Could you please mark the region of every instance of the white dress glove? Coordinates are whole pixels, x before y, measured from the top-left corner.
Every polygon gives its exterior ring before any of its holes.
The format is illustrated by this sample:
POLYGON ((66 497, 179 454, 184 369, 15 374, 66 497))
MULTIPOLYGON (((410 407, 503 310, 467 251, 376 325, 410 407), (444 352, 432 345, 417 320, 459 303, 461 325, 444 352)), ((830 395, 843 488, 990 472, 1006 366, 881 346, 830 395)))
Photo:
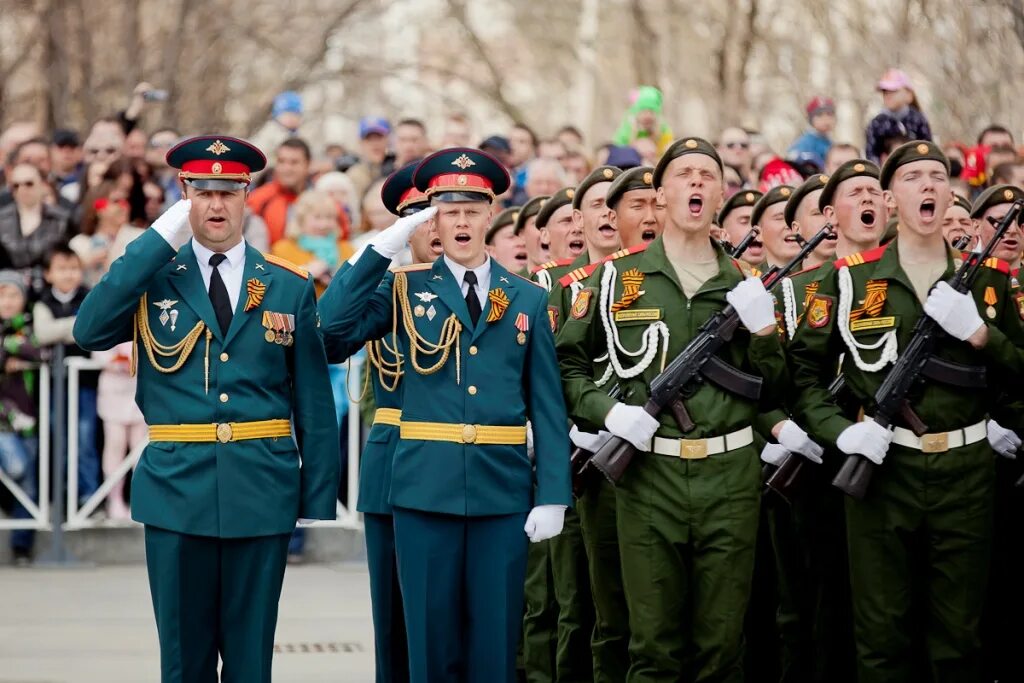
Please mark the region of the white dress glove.
POLYGON ((659 422, 645 411, 642 407, 616 403, 605 418, 605 426, 610 433, 626 440, 639 450, 648 451, 650 447, 649 442, 659 427, 659 422))
POLYGON ((785 420, 778 436, 778 442, 787 450, 801 454, 809 460, 817 464, 822 464, 823 448, 812 440, 804 430, 791 420, 785 420))
POLYGON ((535 457, 535 448, 533 431, 531 422, 528 421, 526 425, 526 442, 528 458, 533 461, 535 457))
POLYGON ((540 505, 533 508, 528 515, 524 526, 524 530, 530 541, 535 543, 549 539, 561 533, 564 521, 565 506, 559 505, 540 505))
POLYGON ((760 457, 762 461, 770 465, 779 466, 790 452, 790 451, 780 444, 770 443, 766 443, 762 450, 760 457))
POLYGON ((1007 429, 998 424, 995 420, 990 419, 987 424, 987 437, 991 447, 1000 455, 1009 459, 1016 459, 1017 451, 1020 448, 1022 441, 1013 430, 1007 429))
POLYGON ((570 428, 569 437, 574 446, 592 452, 596 452, 610 439, 611 435, 609 432, 602 430, 595 434, 581 431, 574 425, 570 428))
POLYGON ((394 258, 406 245, 418 226, 426 222, 437 213, 437 207, 430 207, 413 214, 400 218, 393 224, 372 240, 371 244, 376 252, 386 258, 394 258))
POLYGON ((727 301, 736 309, 742 323, 751 333, 755 333, 769 326, 774 326, 776 321, 774 301, 759 278, 753 277, 748 277, 726 294, 727 301))
POLYGON ((940 282, 933 289, 925 302, 924 307, 925 312, 939 324, 943 330, 955 338, 965 342, 969 338, 984 324, 978 312, 975 302, 970 294, 957 292, 947 282, 940 282))
POLYGON ((860 454, 875 464, 881 466, 893 437, 892 432, 873 421, 866 421, 857 423, 845 429, 839 436, 835 445, 843 452, 847 454, 860 454))
POLYGON ((159 234, 176 250, 180 249, 192 236, 192 232, 189 217, 192 202, 188 199, 180 199, 156 219, 151 227, 159 234))

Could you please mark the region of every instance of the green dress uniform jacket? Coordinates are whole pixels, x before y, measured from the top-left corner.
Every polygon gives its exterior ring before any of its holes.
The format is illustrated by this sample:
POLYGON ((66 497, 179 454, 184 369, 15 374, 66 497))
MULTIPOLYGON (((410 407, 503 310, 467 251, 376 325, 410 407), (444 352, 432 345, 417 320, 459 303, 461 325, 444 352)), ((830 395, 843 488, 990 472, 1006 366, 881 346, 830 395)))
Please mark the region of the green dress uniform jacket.
MULTIPOLYGON (((151 440, 133 476, 132 517, 142 523, 185 534, 231 538, 289 533, 298 519, 335 519, 340 468, 338 427, 333 417, 333 400, 318 323, 312 281, 278 265, 253 248, 247 246, 242 291, 227 334, 221 333, 190 242, 177 253, 156 231, 148 231, 132 242, 82 304, 74 329, 75 341, 86 350, 101 350, 133 339, 136 315, 146 315, 154 343, 168 346, 179 344, 202 325, 182 366, 170 374, 155 369, 140 340, 136 346, 138 377, 136 399, 149 425, 205 424, 292 419, 295 439, 285 437, 209 443, 179 443, 151 440), (263 312, 294 315, 293 346, 266 341, 263 312), (259 304, 247 310, 246 284, 257 280, 264 289, 259 304), (165 325, 160 319, 165 307, 176 314, 165 325), (140 312, 142 295, 148 302, 140 312)), ((163 367, 170 367, 177 357, 156 357, 163 367)))
MULTIPOLYGON (((935 349, 938 358, 987 370, 988 387, 972 388, 923 380, 908 400, 927 427, 932 444, 951 437, 967 443, 966 426, 981 437, 965 445, 924 450, 893 442, 863 501, 845 500, 857 659, 857 680, 872 683, 906 681, 929 675, 937 682, 983 680, 978 624, 987 584, 992 535, 994 455, 984 435, 984 422, 1003 389, 1019 378, 1024 331, 1021 324, 1022 307, 1010 283, 1007 265, 992 258, 971 290, 990 337, 987 346, 977 351, 969 344, 945 336, 935 349), (924 672, 917 652, 925 651, 929 672, 924 672)), ((822 443, 833 444, 842 431, 862 415, 872 415, 874 394, 892 366, 882 361, 904 349, 924 308, 898 259, 898 238, 888 245, 846 258, 823 276, 790 348, 797 394, 796 412, 803 426, 822 443), (828 395, 826 376, 833 373, 839 354, 843 354, 842 369, 853 406, 844 409, 828 395)), ((944 279, 951 277, 959 263, 960 255, 949 249, 944 279)))

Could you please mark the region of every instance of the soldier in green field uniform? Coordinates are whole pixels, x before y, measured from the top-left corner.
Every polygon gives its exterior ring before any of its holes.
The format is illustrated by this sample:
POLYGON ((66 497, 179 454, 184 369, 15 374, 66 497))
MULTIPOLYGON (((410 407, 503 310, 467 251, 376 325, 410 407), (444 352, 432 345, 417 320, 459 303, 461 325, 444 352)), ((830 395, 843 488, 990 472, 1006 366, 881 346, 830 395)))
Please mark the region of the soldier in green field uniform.
MULTIPOLYGON (((389 683, 409 680, 408 660, 402 603, 398 577, 391 506, 388 501, 391 485, 391 466, 398 439, 401 414, 401 367, 392 334, 366 343, 367 381, 372 387, 372 424, 360 457, 360 471, 357 510, 364 514, 364 532, 370 578, 371 601, 374 632, 377 683, 389 683)), ((399 217, 409 216, 428 207, 429 199, 413 185, 412 178, 418 162, 414 162, 393 173, 381 187, 381 201, 389 211, 399 217)), ((432 263, 440 254, 440 243, 436 233, 427 225, 421 225, 410 239, 409 246, 414 263, 432 263)), ((344 263, 320 300, 319 309, 332 316, 336 299, 347 285, 344 280, 356 258, 344 263)), ((359 343, 337 344, 327 339, 328 360, 333 363, 343 362, 360 347, 359 343)))
POLYGON ((775 327, 772 299, 760 282, 710 240, 712 218, 723 202, 723 165, 713 145, 696 137, 675 141, 657 165, 652 179, 660 200, 667 205, 665 232, 641 252, 605 262, 577 297, 557 339, 567 404, 575 419, 599 426, 631 443, 641 451, 619 483, 615 499, 624 588, 630 617, 630 666, 626 681, 742 681, 742 626, 752 574, 760 495, 758 458, 751 425, 761 406, 706 382, 684 401, 697 428, 684 435, 669 414, 653 418, 640 407, 647 399, 648 385, 666 362, 680 352, 710 315, 729 302, 736 308, 744 325, 723 353, 723 361, 764 376, 764 401, 777 404, 773 389, 786 383, 785 361, 775 327), (625 401, 616 401, 595 384, 594 359, 606 354, 626 395, 625 401))
POLYGON ((180 169, 184 197, 135 240, 83 302, 73 331, 79 346, 97 351, 134 338, 138 385, 136 399, 149 425, 149 444, 133 477, 132 517, 145 525, 146 558, 161 650, 162 682, 217 681, 218 658, 222 661, 221 681, 269 682, 278 604, 286 563, 288 539, 297 519, 335 519, 339 473, 339 437, 312 284, 305 270, 250 248, 242 238, 244 203, 250 175, 266 166, 263 154, 243 140, 213 136, 188 139, 167 152, 168 165, 180 169))
POLYGON ((991 259, 969 293, 960 294, 946 284, 962 258, 946 246, 941 223, 951 196, 947 159, 932 142, 914 141, 897 148, 882 167, 880 184, 900 212, 899 236, 886 246, 847 257, 822 277, 789 348, 798 395, 794 411, 815 437, 849 455, 856 454, 878 465, 866 498, 845 501, 859 682, 871 683, 931 680, 938 682, 983 680, 978 625, 986 587, 992 534, 994 455, 986 436, 986 415, 996 407, 1001 386, 1020 377, 1024 332, 1005 262, 991 259), (910 406, 927 426, 928 433, 917 437, 899 417, 889 430, 870 419, 875 393, 920 315, 930 315, 946 333, 935 350, 939 358, 969 367, 970 377, 985 376, 987 385, 979 388, 957 374, 942 381, 924 378, 909 398, 910 406), (854 406, 845 410, 828 394, 827 381, 843 353, 841 368, 854 406), (928 663, 921 662, 914 643, 920 640, 928 663))
POLYGON ((793 192, 793 187, 786 185, 779 185, 771 189, 758 199, 751 212, 751 223, 758 228, 760 241, 764 244, 763 261, 754 268, 762 273, 767 272, 773 266, 781 267, 799 252, 800 248, 798 233, 785 221, 785 207, 793 192))
MULTIPOLYGON (((712 228, 712 234, 719 239, 727 241, 734 248, 739 245, 751 229, 751 216, 753 208, 762 195, 758 190, 746 189, 737 192, 727 199, 720 210, 716 218, 717 228, 712 228)), ((760 238, 754 238, 738 258, 754 267, 761 265, 764 260, 764 246, 760 238)))
POLYGON ((440 681, 498 681, 512 683, 522 620, 522 600, 528 540, 539 542, 559 534, 570 497, 566 413, 558 389, 558 367, 547 317, 545 291, 487 258, 483 245, 495 195, 508 189, 509 176, 496 159, 476 149, 452 148, 427 156, 414 171, 415 186, 430 197, 431 208, 401 219, 377 237, 346 274, 344 286, 329 308, 321 306, 327 343, 347 344, 393 332, 402 361, 402 414, 393 466, 390 497, 409 650, 410 680, 416 683, 440 681), (388 273, 390 262, 425 220, 435 225, 445 254, 433 263, 409 266, 388 273), (533 463, 527 450, 527 420, 532 424, 535 445, 533 463))
POLYGON ((545 250, 541 248, 540 232, 536 225, 537 215, 540 209, 550 196, 542 195, 530 199, 523 205, 518 213, 514 223, 514 234, 523 238, 527 253, 527 266, 525 271, 516 273, 528 277, 534 270, 548 261, 544 256, 545 250))

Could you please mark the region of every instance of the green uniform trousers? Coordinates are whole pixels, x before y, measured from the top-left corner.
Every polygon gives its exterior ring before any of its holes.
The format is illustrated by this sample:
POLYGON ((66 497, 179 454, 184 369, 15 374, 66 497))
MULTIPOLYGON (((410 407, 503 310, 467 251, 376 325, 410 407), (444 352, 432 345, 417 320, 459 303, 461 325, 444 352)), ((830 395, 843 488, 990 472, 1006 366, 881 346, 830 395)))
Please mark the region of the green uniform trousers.
POLYGON ((743 626, 752 577, 760 504, 760 467, 755 447, 750 446, 696 461, 649 454, 639 454, 620 482, 616 495, 618 531, 622 556, 623 581, 630 618, 630 665, 627 682, 743 683, 743 626))
POLYGON ((556 680, 560 683, 590 683, 594 680, 591 641, 594 629, 594 610, 589 581, 586 550, 584 546, 580 518, 574 509, 566 509, 563 530, 549 542, 554 593, 558 608, 556 663, 556 680))
POLYGON ((527 683, 551 683, 555 681, 557 646, 558 606, 555 596, 551 557, 549 549, 550 539, 536 543, 529 543, 524 591, 525 612, 523 620, 522 663, 527 683))
POLYGON ((222 538, 187 535, 147 525, 145 529, 146 561, 160 644, 162 683, 217 683, 218 655, 223 663, 220 680, 226 683, 270 683, 278 605, 286 565, 289 534, 242 538, 222 538))
POLYGON ((1013 460, 998 458, 996 462, 996 479, 993 554, 990 571, 991 581, 982 628, 982 634, 985 651, 986 675, 984 680, 1015 681, 1024 680, 1024 660, 1018 652, 1024 640, 1024 564, 1024 488, 1016 488, 1015 483, 1024 473, 1024 463, 1021 459, 1013 460))
POLYGON ((790 504, 771 493, 774 499, 769 511, 779 590, 778 628, 782 646, 780 683, 852 683, 855 679, 855 662, 845 527, 844 495, 830 483, 842 459, 842 455, 831 453, 823 465, 809 465, 808 482, 790 504))
POLYGON ((862 501, 846 500, 847 528, 859 683, 903 683, 928 679, 936 683, 975 683, 982 680, 979 622, 986 593, 993 524, 994 455, 986 440, 935 455, 892 445, 884 463, 876 471, 867 497, 862 501), (915 633, 922 636, 927 663, 918 662, 915 633))
POLYGON ((616 490, 604 477, 594 475, 577 504, 589 565, 589 575, 595 614, 595 624, 591 645, 593 660, 593 683, 620 683, 625 680, 629 666, 629 615, 622 583, 622 576, 616 519, 616 490))
POLYGON ((769 519, 771 508, 778 502, 770 497, 762 496, 755 550, 753 574, 744 625, 744 671, 758 672, 760 678, 767 681, 777 681, 780 676, 781 646, 777 620, 779 606, 778 579, 772 546, 769 519))
POLYGON ((403 683, 409 680, 407 647, 401 595, 398 578, 392 514, 364 513, 364 531, 368 562, 375 649, 376 683, 403 683))

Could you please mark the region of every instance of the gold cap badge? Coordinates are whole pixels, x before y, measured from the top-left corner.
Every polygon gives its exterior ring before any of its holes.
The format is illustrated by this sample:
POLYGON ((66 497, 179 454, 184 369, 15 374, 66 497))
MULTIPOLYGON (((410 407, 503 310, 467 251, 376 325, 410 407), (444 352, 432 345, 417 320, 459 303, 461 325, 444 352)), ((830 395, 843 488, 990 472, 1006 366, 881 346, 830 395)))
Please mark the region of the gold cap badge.
POLYGON ((928 145, 924 143, 921 143, 916 146, 916 151, 920 154, 926 154, 929 149, 928 145))
POLYGON ((457 184, 461 186, 465 186, 467 184, 468 180, 466 176, 461 174, 456 179, 457 184))
POLYGON ((827 182, 829 178, 827 175, 821 174, 823 175, 819 175, 819 182, 823 184, 827 183, 827 182))
POLYGON ((612 170, 610 169, 604 169, 603 174, 604 178, 611 179, 614 175, 612 170))
POLYGON ((1014 194, 1012 190, 1010 189, 1005 189, 1003 193, 1004 198, 1007 200, 1012 200, 1014 194))
POLYGON ((453 161, 452 165, 457 167, 463 170, 477 164, 465 154, 462 154, 453 161))
POLYGON ((745 201, 751 203, 755 201, 755 197, 754 193, 751 192, 747 192, 745 196, 745 201))
POLYGON ((207 148, 207 151, 219 156, 220 155, 230 151, 230 148, 225 145, 222 141, 218 139, 207 148))
POLYGON ((216 162, 212 165, 211 169, 212 173, 216 174, 220 174, 222 171, 222 164, 218 162, 216 162))
POLYGON ((853 166, 853 170, 858 173, 862 172, 866 169, 865 168, 864 164, 860 163, 858 163, 853 166))
POLYGON ((780 188, 780 193, 782 197, 789 197, 791 193, 790 189, 787 187, 784 187, 780 188))
POLYGON ((574 190, 570 188, 571 189, 567 189, 565 193, 567 198, 571 200, 573 199, 574 195, 574 190))
POLYGON ((693 149, 697 147, 698 143, 694 140, 693 139, 689 139, 684 142, 685 147, 689 149, 693 149))
POLYGON ((653 184, 653 174, 650 172, 645 172, 643 176, 643 180, 644 184, 648 184, 649 185, 653 184))

